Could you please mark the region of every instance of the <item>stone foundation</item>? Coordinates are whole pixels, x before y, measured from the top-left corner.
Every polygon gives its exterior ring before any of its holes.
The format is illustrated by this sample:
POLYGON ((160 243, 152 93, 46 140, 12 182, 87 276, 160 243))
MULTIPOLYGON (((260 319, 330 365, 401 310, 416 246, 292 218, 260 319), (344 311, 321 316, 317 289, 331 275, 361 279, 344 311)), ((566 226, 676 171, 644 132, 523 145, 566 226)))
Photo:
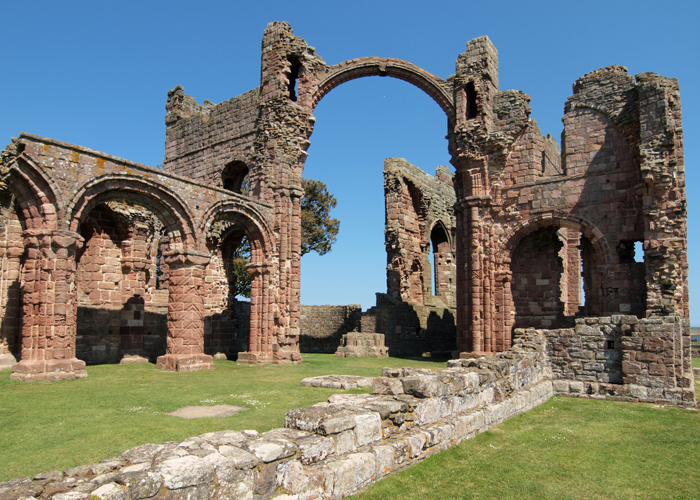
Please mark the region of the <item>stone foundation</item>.
POLYGON ((214 365, 212 356, 203 354, 193 354, 189 355, 185 354, 168 354, 158 357, 156 364, 156 368, 168 371, 175 371, 179 372, 194 371, 208 369, 214 369, 214 365))
POLYGON ((341 344, 335 353, 335 357, 364 357, 379 358, 388 356, 388 350, 384 344, 384 335, 376 333, 352 332, 342 336, 341 344))
POLYGON ((578 318, 573 329, 545 330, 538 331, 547 337, 547 353, 552 367, 555 389, 558 393, 581 397, 695 406, 695 382, 690 355, 690 332, 688 319, 672 316, 639 319, 635 316, 618 316, 591 318, 578 318))

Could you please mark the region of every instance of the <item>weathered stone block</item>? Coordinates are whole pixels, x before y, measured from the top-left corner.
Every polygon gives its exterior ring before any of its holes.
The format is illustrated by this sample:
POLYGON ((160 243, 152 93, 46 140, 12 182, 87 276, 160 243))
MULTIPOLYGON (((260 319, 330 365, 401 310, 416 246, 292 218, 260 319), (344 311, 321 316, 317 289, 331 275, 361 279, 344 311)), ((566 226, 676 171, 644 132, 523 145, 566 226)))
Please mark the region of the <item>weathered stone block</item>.
POLYGON ((297 448, 295 444, 288 440, 268 438, 264 437, 257 440, 251 441, 245 444, 248 450, 264 463, 268 463, 292 456, 297 452, 297 448))
POLYGON ((396 395, 404 393, 403 387, 403 383, 399 380, 395 378, 383 377, 378 377, 373 380, 372 386, 373 390, 373 394, 390 395, 396 395))
POLYGON ((99 498, 103 500, 128 500, 131 498, 130 491, 125 487, 115 483, 109 483, 100 487, 92 492, 91 495, 99 498))
POLYGON ((354 418, 355 422, 354 432, 356 444, 357 447, 361 447, 381 439, 382 437, 382 422, 379 414, 372 412, 372 413, 356 415, 354 418))
POLYGON ((403 392, 418 398, 430 398, 438 395, 439 387, 439 382, 436 376, 432 375, 424 376, 419 376, 407 376, 400 379, 403 386, 403 392))
POLYGON ((214 476, 214 468, 199 457, 189 455, 181 457, 166 460, 157 465, 155 470, 163 477, 163 485, 168 489, 172 490, 201 485, 212 481, 214 476))

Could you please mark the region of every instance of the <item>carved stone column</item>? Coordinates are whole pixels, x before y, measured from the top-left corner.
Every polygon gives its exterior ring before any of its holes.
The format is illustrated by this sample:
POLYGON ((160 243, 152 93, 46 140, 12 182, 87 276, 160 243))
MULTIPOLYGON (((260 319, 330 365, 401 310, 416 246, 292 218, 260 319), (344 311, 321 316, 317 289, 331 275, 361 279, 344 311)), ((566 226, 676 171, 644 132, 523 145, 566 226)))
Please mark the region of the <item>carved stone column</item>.
POLYGON ((237 363, 250 364, 265 364, 273 362, 273 353, 270 338, 273 327, 270 311, 272 304, 269 269, 258 263, 252 263, 247 267, 252 277, 251 296, 250 329, 247 352, 238 352, 237 363))
POLYGON ((205 369, 214 369, 213 358, 204 354, 204 287, 205 269, 210 259, 210 254, 191 250, 171 250, 163 254, 163 258, 169 269, 169 283, 167 348, 166 354, 157 358, 157 368, 172 371, 193 371, 205 369))
POLYGON ((75 357, 76 316, 75 267, 75 257, 77 246, 82 239, 79 234, 64 230, 25 230, 23 234, 26 256, 22 279, 22 350, 21 361, 13 367, 11 378, 24 381, 69 379, 86 376, 85 363, 75 357))

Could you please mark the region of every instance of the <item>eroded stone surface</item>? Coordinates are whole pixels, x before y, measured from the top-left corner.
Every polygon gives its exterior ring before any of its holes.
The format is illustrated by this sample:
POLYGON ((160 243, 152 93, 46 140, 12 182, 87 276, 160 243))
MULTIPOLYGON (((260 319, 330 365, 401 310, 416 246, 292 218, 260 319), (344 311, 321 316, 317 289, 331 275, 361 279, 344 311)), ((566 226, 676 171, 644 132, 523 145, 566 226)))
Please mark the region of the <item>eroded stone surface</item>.
POLYGON ((240 412, 248 409, 249 408, 238 406, 221 404, 223 405, 201 406, 187 406, 167 414, 173 416, 190 419, 194 418, 215 417, 225 417, 232 416, 240 412))

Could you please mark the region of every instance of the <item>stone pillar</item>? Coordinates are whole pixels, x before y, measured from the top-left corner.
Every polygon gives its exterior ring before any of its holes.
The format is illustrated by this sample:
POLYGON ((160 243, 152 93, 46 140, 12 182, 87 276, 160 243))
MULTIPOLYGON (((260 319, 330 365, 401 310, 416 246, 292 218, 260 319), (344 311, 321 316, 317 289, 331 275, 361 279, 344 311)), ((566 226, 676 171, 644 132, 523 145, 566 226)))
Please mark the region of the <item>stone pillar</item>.
POLYGON ((149 229, 147 225, 138 222, 134 225, 130 239, 122 241, 121 271, 123 276, 121 282, 121 295, 123 304, 120 316, 120 328, 119 326, 121 363, 136 362, 148 362, 147 355, 143 347, 145 304, 144 298, 148 289, 147 271, 151 264, 146 247, 149 229))
POLYGON ((85 363, 75 357, 76 316, 75 267, 75 257, 77 245, 82 239, 79 234, 64 230, 26 230, 23 234, 26 257, 22 278, 22 350, 21 361, 13 367, 11 378, 25 381, 71 379, 77 377, 86 377, 85 363))
POLYGON ((483 285, 484 275, 482 256, 480 222, 479 211, 478 207, 473 205, 469 207, 470 211, 469 220, 469 247, 468 252, 470 275, 470 311, 468 327, 471 333, 472 344, 471 347, 471 352, 479 355, 484 354, 484 331, 483 327, 484 307, 484 289, 483 285))
POLYGON ((564 227, 563 223, 559 233, 563 245, 560 251, 564 270, 560 280, 561 296, 561 300, 565 305, 564 315, 573 316, 577 314, 581 305, 581 254, 580 247, 581 243, 580 239, 581 233, 579 228, 564 227))
POLYGON ((157 368, 172 371, 193 371, 205 369, 214 369, 213 358, 204 354, 204 288, 205 269, 210 259, 210 254, 192 250, 171 250, 163 253, 163 258, 169 269, 169 284, 167 348, 166 354, 157 358, 157 368))
POLYGON ((268 312, 272 299, 269 286, 269 273, 264 265, 257 263, 251 263, 247 269, 252 274, 250 326, 247 352, 238 352, 237 363, 256 364, 265 364, 273 362, 273 355, 270 342, 265 340, 270 336, 272 328, 268 323, 269 316, 268 312))
POLYGON ((461 352, 466 352, 471 350, 472 339, 471 332, 468 327, 470 314, 470 302, 468 244, 468 216, 465 209, 461 202, 457 202, 454 207, 455 211, 457 232, 456 259, 456 296, 457 312, 456 316, 457 332, 457 350, 461 352))

